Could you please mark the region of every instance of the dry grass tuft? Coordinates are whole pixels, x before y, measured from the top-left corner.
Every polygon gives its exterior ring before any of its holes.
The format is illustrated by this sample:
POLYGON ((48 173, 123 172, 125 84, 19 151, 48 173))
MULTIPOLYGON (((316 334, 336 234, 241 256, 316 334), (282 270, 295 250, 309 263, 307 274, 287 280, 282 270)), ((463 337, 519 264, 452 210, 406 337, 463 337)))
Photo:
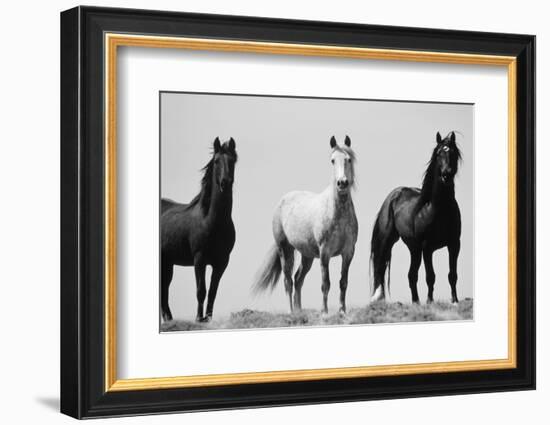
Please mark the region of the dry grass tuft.
POLYGON ((406 304, 398 302, 392 303, 380 302, 372 303, 364 307, 351 308, 345 316, 336 312, 323 315, 317 310, 306 309, 294 314, 282 313, 273 313, 247 309, 232 313, 228 318, 215 320, 209 323, 197 323, 193 321, 178 320, 162 324, 161 331, 177 331, 229 329, 243 329, 318 326, 339 325, 373 324, 380 323, 399 323, 433 321, 471 320, 473 316, 473 301, 470 297, 454 305, 446 302, 438 301, 431 304, 406 304))

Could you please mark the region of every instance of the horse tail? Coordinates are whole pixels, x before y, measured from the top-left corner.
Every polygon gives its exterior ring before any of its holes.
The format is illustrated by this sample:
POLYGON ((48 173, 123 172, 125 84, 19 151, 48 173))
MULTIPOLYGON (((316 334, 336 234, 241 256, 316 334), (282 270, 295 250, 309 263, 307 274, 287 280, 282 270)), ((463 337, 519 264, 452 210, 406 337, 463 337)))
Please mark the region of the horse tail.
POLYGON ((273 290, 276 286, 282 271, 282 267, 278 248, 275 243, 269 251, 267 256, 263 264, 255 276, 252 288, 253 293, 257 294, 266 290, 269 289, 273 290))
POLYGON ((374 287, 371 291, 371 295, 374 295, 379 286, 384 284, 386 269, 388 273, 387 286, 388 292, 390 295, 390 282, 391 254, 392 248, 398 237, 394 219, 393 202, 397 191, 393 191, 385 200, 377 216, 373 229, 371 241, 371 249, 370 264, 373 269, 374 287))

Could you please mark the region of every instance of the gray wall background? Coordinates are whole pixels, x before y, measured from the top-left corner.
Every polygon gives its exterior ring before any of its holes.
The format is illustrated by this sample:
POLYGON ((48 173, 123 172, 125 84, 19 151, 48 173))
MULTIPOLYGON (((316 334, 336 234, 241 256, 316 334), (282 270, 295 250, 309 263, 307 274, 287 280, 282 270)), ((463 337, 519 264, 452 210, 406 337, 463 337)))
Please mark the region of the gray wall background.
MULTIPOLYGON (((178 93, 161 93, 161 196, 188 203, 200 189, 200 168, 210 160, 212 142, 218 135, 223 142, 232 136, 235 140, 239 157, 235 172, 233 218, 237 234, 237 240, 227 269, 221 281, 214 311, 215 318, 246 308, 274 311, 287 311, 288 305, 282 281, 273 293, 255 297, 250 292, 253 277, 272 243, 271 220, 275 205, 285 193, 294 190, 322 191, 329 183, 331 174, 329 138, 334 134, 340 144, 348 134, 358 158, 356 169, 357 188, 354 194, 354 201, 359 224, 359 236, 350 270, 347 298, 348 307, 367 305, 370 295, 369 274, 370 237, 376 215, 387 194, 397 186, 419 186, 434 145, 437 130, 444 136, 451 130, 459 131, 457 142, 463 152, 463 162, 455 179, 456 195, 462 214, 462 248, 458 263, 458 298, 473 297, 473 204, 474 194, 473 119, 474 109, 473 105, 352 100, 313 99, 178 93)), ((170 303, 175 319, 193 319, 196 311, 195 281, 192 267, 176 267, 170 290, 170 303)), ((409 252, 400 240, 394 247, 391 274, 391 301, 410 302, 407 274, 409 263, 409 252)), ((320 269, 317 259, 305 281, 302 294, 302 307, 320 309, 322 296, 320 269)), ((446 250, 439 250, 433 255, 436 274, 435 299, 450 300, 450 291, 447 279, 448 259, 446 250)), ((340 257, 331 260, 331 290, 329 296, 329 308, 335 310, 338 305, 340 257)), ((422 302, 427 296, 423 265, 419 274, 419 292, 422 302)))

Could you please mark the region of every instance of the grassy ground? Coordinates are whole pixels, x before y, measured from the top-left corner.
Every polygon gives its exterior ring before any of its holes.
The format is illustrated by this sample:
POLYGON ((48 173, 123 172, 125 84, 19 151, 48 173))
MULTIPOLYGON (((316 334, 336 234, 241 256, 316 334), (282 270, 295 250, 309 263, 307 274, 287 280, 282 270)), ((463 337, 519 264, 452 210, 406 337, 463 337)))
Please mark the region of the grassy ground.
POLYGON ((444 302, 435 302, 430 305, 426 304, 416 305, 410 304, 377 302, 364 307, 350 308, 345 317, 336 312, 323 315, 317 310, 304 310, 296 314, 280 313, 272 313, 247 309, 232 313, 229 317, 217 319, 209 323, 197 323, 193 321, 176 320, 162 324, 162 331, 212 330, 219 329, 239 329, 314 326, 341 325, 409 322, 458 320, 468 320, 473 318, 473 300, 469 298, 461 301, 456 305, 444 302))

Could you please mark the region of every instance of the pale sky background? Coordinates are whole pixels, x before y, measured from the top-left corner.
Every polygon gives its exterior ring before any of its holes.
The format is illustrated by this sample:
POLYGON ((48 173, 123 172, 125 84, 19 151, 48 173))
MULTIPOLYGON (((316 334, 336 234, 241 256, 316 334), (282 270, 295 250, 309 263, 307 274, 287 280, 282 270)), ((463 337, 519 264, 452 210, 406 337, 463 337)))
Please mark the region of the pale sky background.
MULTIPOLYGON (((220 284, 213 314, 219 318, 246 308, 268 311, 289 311, 282 280, 275 290, 256 297, 250 291, 253 278, 273 242, 271 222, 275 206, 285 193, 295 190, 323 191, 330 182, 331 174, 329 139, 333 134, 341 145, 346 134, 350 136, 357 158, 356 175, 357 187, 353 196, 359 227, 355 256, 350 267, 347 301, 348 308, 366 305, 370 300, 369 267, 371 231, 378 211, 389 192, 397 186, 419 186, 433 148, 437 130, 444 136, 451 130, 458 131, 457 142, 463 153, 463 162, 455 179, 456 195, 462 214, 462 247, 458 262, 458 298, 473 297, 473 187, 473 105, 426 103, 245 96, 178 93, 161 93, 161 195, 186 204, 197 194, 200 187, 201 169, 210 159, 213 140, 219 136, 223 143, 231 137, 235 139, 239 158, 235 172, 233 219, 236 230, 236 242, 228 266, 220 284)), ((170 290, 170 306, 175 319, 194 319, 196 311, 194 268, 176 266, 170 290)), ((394 247, 391 272, 391 301, 411 302, 408 283, 409 251, 400 240, 394 247)), ((320 309, 322 301, 320 263, 316 259, 302 289, 302 307, 320 309)), ((436 274, 434 299, 450 300, 447 249, 434 253, 434 266, 436 274)), ((340 257, 334 257, 330 264, 331 288, 329 295, 329 310, 337 309, 339 293, 340 257)), ((421 301, 425 302, 427 292, 423 263, 419 273, 418 289, 421 301)), ((209 283, 210 267, 206 277, 209 283)))

